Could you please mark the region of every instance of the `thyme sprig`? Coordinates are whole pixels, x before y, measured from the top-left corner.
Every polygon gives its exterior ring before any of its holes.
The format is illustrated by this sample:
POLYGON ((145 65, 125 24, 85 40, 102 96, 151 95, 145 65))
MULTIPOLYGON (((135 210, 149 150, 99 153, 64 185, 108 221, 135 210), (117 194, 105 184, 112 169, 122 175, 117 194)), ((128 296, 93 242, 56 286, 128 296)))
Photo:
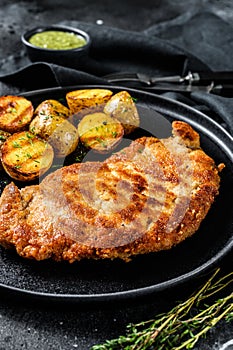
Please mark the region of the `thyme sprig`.
POLYGON ((129 324, 126 330, 126 334, 120 336, 116 339, 108 340, 103 344, 95 345, 90 350, 144 350, 148 349, 165 350, 171 350, 192 349, 200 338, 205 336, 208 331, 223 319, 228 322, 233 321, 233 292, 228 295, 211 302, 210 305, 205 302, 212 300, 213 296, 218 296, 218 293, 228 286, 233 282, 233 272, 230 273, 220 278, 216 279, 217 275, 221 269, 216 269, 210 278, 184 302, 180 303, 166 313, 157 314, 154 319, 135 324, 129 324))

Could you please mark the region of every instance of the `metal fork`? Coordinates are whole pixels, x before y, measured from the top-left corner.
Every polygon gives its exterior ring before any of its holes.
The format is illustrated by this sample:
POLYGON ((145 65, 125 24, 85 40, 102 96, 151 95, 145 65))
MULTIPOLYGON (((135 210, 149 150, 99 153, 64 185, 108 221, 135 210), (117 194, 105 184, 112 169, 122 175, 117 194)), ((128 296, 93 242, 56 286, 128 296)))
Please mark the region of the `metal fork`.
POLYGON ((138 82, 143 84, 147 86, 152 86, 157 83, 181 83, 186 82, 189 84, 199 81, 199 78, 196 73, 193 73, 189 72, 186 76, 182 77, 181 75, 167 76, 156 77, 152 77, 147 74, 143 73, 115 73, 106 75, 103 77, 109 81, 107 82, 138 82))

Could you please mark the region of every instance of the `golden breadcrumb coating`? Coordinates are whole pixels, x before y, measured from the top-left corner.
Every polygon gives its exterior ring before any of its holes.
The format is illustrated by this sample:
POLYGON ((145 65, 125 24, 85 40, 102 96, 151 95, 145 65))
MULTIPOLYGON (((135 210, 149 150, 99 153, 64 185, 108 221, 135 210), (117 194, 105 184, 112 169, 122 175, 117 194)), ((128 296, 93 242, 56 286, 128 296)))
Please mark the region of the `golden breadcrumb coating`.
POLYGON ((14 247, 20 256, 40 260, 51 258, 58 261, 65 260, 72 262, 85 258, 92 259, 111 259, 120 258, 128 262, 133 256, 172 248, 196 232, 218 194, 220 182, 219 173, 225 165, 217 166, 212 158, 207 155, 200 147, 200 136, 187 123, 176 121, 172 124, 173 136, 161 140, 154 137, 143 137, 134 141, 127 147, 102 162, 89 162, 79 163, 64 167, 46 176, 40 184, 19 189, 13 182, 6 186, 0 200, 0 244, 6 248, 14 247))

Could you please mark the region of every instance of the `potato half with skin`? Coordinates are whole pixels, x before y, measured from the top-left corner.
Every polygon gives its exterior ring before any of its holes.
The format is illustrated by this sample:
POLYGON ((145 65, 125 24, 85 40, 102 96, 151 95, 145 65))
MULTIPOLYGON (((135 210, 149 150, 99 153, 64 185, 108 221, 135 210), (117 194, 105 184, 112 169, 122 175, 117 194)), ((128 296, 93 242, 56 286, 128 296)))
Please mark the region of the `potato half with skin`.
POLYGON ((139 127, 140 123, 140 118, 138 113, 137 108, 132 97, 131 96, 127 91, 119 91, 121 92, 115 94, 111 98, 106 104, 104 108, 105 113, 110 115, 120 121, 123 125, 125 134, 128 134, 132 132, 137 128, 139 127))
POLYGON ((82 90, 78 90, 72 91, 67 93, 66 96, 67 103, 72 114, 77 114, 77 116, 76 117, 81 119, 84 115, 96 112, 102 111, 103 109, 103 105, 110 99, 113 94, 114 93, 110 90, 106 89, 80 89, 82 90))
POLYGON ((56 128, 53 132, 48 139, 48 142, 53 146, 56 157, 60 158, 65 157, 71 153, 75 150, 79 142, 79 138, 78 129, 71 123, 67 120, 63 120, 62 123, 58 124, 56 128))
POLYGON ((81 141, 85 146, 94 150, 101 153, 105 153, 115 148, 119 143, 123 136, 124 132, 123 127, 119 121, 102 112, 85 115, 78 125, 78 131, 81 141))
POLYGON ((37 115, 42 114, 40 115, 45 115, 48 117, 53 117, 60 116, 58 117, 68 118, 71 114, 70 110, 67 107, 57 100, 52 99, 48 99, 41 102, 37 107, 34 114, 37 115))
POLYGON ((29 129, 32 133, 38 136, 47 141, 54 147, 55 155, 58 157, 64 157, 74 151, 77 146, 79 140, 77 128, 67 119, 64 118, 63 115, 59 115, 53 111, 53 113, 48 113, 48 109, 46 113, 44 107, 47 105, 43 103, 42 108, 41 105, 37 107, 36 112, 37 113, 35 117, 30 124, 29 129))
POLYGON ((70 112, 69 109, 56 100, 46 100, 39 104, 35 110, 34 117, 31 123, 30 122, 29 130, 36 135, 37 135, 46 140, 47 140, 54 131, 58 125, 70 116, 70 112))
POLYGON ((25 98, 20 96, 6 95, 8 96, 0 96, 0 129, 10 133, 18 132, 26 129, 33 117, 34 108, 31 102, 25 98))
POLYGON ((3 167, 9 176, 16 180, 23 181, 30 181, 35 179, 44 174, 51 166, 53 161, 54 155, 53 148, 46 141, 41 139, 37 137, 33 134, 28 131, 22 131, 24 132, 15 133, 8 138, 4 143, 1 149, 1 158, 3 167))

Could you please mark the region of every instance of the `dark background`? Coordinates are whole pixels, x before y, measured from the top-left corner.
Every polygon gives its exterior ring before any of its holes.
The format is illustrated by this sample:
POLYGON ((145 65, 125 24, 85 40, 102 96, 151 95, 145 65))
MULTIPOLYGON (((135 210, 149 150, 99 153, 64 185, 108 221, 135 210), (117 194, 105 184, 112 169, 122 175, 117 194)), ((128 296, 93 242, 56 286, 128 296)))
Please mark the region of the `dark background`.
MULTIPOLYGON (((142 299, 134 300, 129 303, 105 304, 92 306, 84 305, 72 305, 50 304, 25 300, 18 297, 1 293, 0 308, 0 350, 38 349, 43 350, 69 350, 73 349, 86 350, 92 345, 103 341, 108 338, 117 337, 125 332, 125 326, 131 322, 138 322, 151 318, 158 312, 165 311, 174 305, 174 300, 179 300, 186 297, 192 289, 187 282, 183 287, 155 295, 146 300, 142 299)), ((19 1, 8 1, 0 0, 0 74, 10 73, 29 63, 28 59, 20 41, 20 37, 23 32, 38 25, 53 24, 63 21, 79 21, 93 24, 100 23, 124 30, 142 31, 157 25, 158 35, 167 22, 174 23, 173 28, 186 21, 196 13, 208 10, 228 22, 233 24, 233 0, 216 1, 166 0, 129 1, 123 0, 113 1, 75 0, 67 2, 63 0, 19 1)), ((233 337, 233 325, 221 322, 208 333, 207 338, 202 340, 195 346, 194 350, 219 350, 221 345, 233 337)), ((176 35, 175 30, 167 35, 167 39, 176 35)), ((226 256, 226 262, 232 265, 232 261, 226 256)))
POLYGON ((67 1, 59 0, 23 1, 1 0, 0 3, 0 65, 0 74, 9 73, 28 62, 25 56, 25 52, 20 41, 20 37, 23 32, 39 25, 53 24, 64 21, 81 21, 96 24, 98 20, 102 20, 104 25, 127 30, 138 31, 142 31, 148 28, 160 24, 157 26, 158 36, 160 31, 169 22, 174 25, 172 30, 166 35, 168 39, 177 35, 176 28, 197 13, 204 12, 207 10, 219 16, 230 23, 233 23, 233 4, 231 0, 160 0, 136 0, 132 1, 122 0, 115 1, 107 0, 77 0, 67 1))

